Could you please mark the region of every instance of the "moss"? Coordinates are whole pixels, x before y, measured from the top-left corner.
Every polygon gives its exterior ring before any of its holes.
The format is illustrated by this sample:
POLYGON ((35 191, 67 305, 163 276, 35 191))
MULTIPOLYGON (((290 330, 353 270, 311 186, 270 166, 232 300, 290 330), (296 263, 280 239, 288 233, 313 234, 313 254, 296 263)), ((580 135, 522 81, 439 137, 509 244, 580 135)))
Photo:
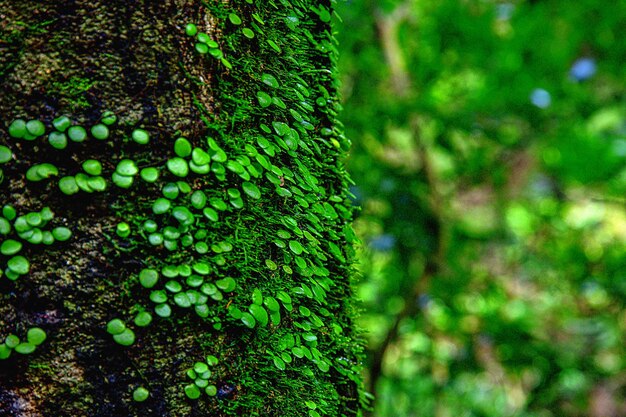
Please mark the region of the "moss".
MULTIPOLYGON (((7 307, 0 307, 0 325, 20 325, 14 310, 28 304, 31 312, 20 312, 21 321, 43 326, 51 337, 40 357, 53 372, 31 367, 19 384, 30 387, 37 381, 44 393, 38 405, 47 414, 72 411, 72 415, 300 415, 308 407, 310 415, 358 415, 362 397, 358 365, 361 353, 352 330, 351 277, 348 224, 351 218, 342 159, 347 143, 336 128, 335 81, 328 69, 333 67, 334 52, 318 2, 291 0, 293 8, 274 2, 201 3, 193 1, 127 3, 122 0, 73 5, 71 14, 65 13, 66 1, 42 5, 59 25, 56 33, 42 33, 40 41, 55 40, 39 51, 33 38, 24 37, 23 63, 40 53, 50 72, 30 79, 25 67, 15 66, 8 78, 9 92, 0 102, 0 111, 10 116, 39 115, 47 122, 64 113, 88 127, 96 123, 104 110, 114 110, 119 117, 108 140, 71 144, 66 151, 48 154, 40 150, 41 144, 10 143, 21 155, 6 171, 15 183, 26 168, 50 158, 63 176, 76 175, 83 160, 102 160, 104 176, 112 174, 120 160, 133 160, 138 168, 157 167, 163 176, 149 184, 136 175, 127 190, 112 184, 104 193, 82 193, 80 206, 64 196, 50 182, 31 184, 22 197, 0 187, 1 196, 11 200, 19 210, 35 209, 43 202, 72 223, 73 238, 59 246, 27 251, 34 271, 15 288, 23 299, 13 300, 1 294, 7 307), (137 281, 142 268, 154 268, 184 284, 198 259, 211 267, 202 274, 209 287, 204 293, 192 288, 186 297, 206 296, 208 308, 201 315, 180 301, 169 319, 156 318, 148 328, 132 327, 138 340, 130 347, 117 346, 103 330, 111 318, 120 317, 130 326, 137 311, 154 308, 150 295, 137 281), (192 402, 184 396, 184 370, 210 354, 220 358, 213 372, 217 395, 192 402), (182 135, 213 160, 207 175, 175 169, 167 172, 165 161, 175 158, 174 139, 182 135), (189 21, 216 43, 226 60, 195 53, 194 41, 183 32, 189 21), (151 207, 169 181, 178 191, 170 196, 172 209, 155 216, 151 207), (142 227, 147 219, 153 220, 165 243, 152 245, 142 227), (150 131, 150 146, 141 146, 129 139, 135 127, 150 131), (152 395, 142 404, 133 403, 131 388, 143 383, 152 395), (77 377, 64 380, 54 376, 71 367, 77 377), (203 190, 207 201, 192 203, 193 190, 203 190), (115 234, 117 224, 127 221, 131 234, 115 234), (272 101, 258 105, 259 90, 272 101), (10 86, 15 80, 27 81, 21 90, 10 86), (252 39, 241 30, 246 25, 256 32, 252 39), (284 26, 297 15, 298 25, 284 26), (235 12, 242 25, 232 23, 235 12), (60 32, 73 42, 62 42, 60 32), (245 313, 254 320, 241 321, 245 313), (43 314, 52 309, 58 316, 43 314)), ((15 385, 18 371, 2 371, 3 380, 15 385)), ((177 162, 189 157, 188 149, 178 150, 177 162)), ((42 19, 36 13, 21 18, 42 19)))
POLYGON ((83 109, 90 107, 90 103, 87 101, 86 94, 95 84, 95 81, 88 78, 75 75, 66 80, 60 81, 55 81, 51 83, 48 90, 48 94, 58 97, 61 100, 65 100, 67 103, 67 107, 74 113, 83 109))

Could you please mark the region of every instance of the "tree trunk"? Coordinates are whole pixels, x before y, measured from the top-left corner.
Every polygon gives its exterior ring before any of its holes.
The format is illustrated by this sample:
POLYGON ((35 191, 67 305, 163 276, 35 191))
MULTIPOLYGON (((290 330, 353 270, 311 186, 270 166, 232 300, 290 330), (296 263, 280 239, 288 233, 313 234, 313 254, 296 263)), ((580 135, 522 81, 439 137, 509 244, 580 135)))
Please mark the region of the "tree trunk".
POLYGON ((302 0, 210 1, 184 0, 0 0, 0 179, 0 243, 0 400, 0 416, 303 416, 352 416, 361 414, 360 341, 352 327, 351 286, 352 233, 343 158, 348 145, 336 122, 335 47, 329 28, 331 2, 302 0), (80 129, 63 126, 62 115, 88 132, 83 141, 80 129))

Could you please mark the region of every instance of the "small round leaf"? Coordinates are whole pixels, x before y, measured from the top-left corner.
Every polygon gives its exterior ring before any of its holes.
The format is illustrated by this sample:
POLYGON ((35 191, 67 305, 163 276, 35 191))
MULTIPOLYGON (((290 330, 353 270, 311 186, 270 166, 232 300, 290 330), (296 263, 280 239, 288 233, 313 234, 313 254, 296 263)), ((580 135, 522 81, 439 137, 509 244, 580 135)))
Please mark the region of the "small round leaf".
POLYGON ((149 392, 146 388, 142 387, 137 387, 133 392, 133 400, 137 402, 142 402, 146 400, 149 396, 149 392))

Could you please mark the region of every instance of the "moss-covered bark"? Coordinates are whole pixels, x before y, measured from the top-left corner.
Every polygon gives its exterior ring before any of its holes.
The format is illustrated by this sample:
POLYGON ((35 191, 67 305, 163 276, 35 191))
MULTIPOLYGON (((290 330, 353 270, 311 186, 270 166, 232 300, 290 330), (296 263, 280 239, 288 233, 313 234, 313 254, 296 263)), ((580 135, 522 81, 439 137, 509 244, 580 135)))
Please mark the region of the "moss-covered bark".
POLYGON ((0 0, 0 119, 0 145, 10 148, 14 158, 1 165, 0 208, 10 204, 22 216, 48 207, 56 214, 42 230, 63 226, 73 231, 69 241, 43 245, 30 235, 35 226, 22 233, 5 210, 11 230, 0 239, 24 242, 19 254, 29 260, 30 272, 12 281, 8 262, 14 254, 0 255, 0 345, 9 333, 24 338, 29 327, 44 328, 49 338, 29 355, 14 352, 0 363, 0 415, 29 416, 358 415, 360 406, 359 349, 351 324, 350 289, 350 212, 341 157, 347 146, 335 122, 335 87, 332 75, 334 47, 329 32, 330 3, 309 1, 203 2, 194 0, 128 1, 0 0), (118 116, 106 140, 89 139, 58 151, 47 143, 53 119, 64 114, 89 130, 107 110, 118 116), (106 191, 86 187, 69 196, 59 190, 59 177, 85 175, 81 164, 90 158, 102 162, 106 191), (208 354, 219 358, 208 381, 218 393, 189 400, 183 387, 194 382, 185 374, 196 362, 205 361, 208 354), (156 182, 145 181, 135 174, 130 188, 118 187, 112 177, 122 159, 133 160, 139 168, 155 167, 161 175, 156 182), (17 118, 42 120, 47 134, 30 140, 9 136, 8 125, 17 118), (136 333, 136 341, 128 348, 115 343, 106 331, 106 323, 119 317, 136 333), (197 38, 185 35, 185 24, 192 22, 217 45, 223 60, 196 52, 197 38), (59 175, 30 182, 24 174, 35 164, 53 163, 59 175), (174 152, 174 140, 182 136, 211 159, 208 164, 180 149, 174 152), (171 317, 157 317, 151 291, 167 293, 171 317), (156 215, 152 206, 168 186, 176 188, 178 196, 167 195, 173 209, 156 215), (147 267, 160 272, 159 284, 150 290, 139 284, 138 274, 147 267), (150 311, 155 320, 146 328, 132 324, 138 311, 150 311), (138 127, 150 132, 149 145, 135 144, 130 135, 138 127), (151 393, 145 402, 134 402, 131 393, 140 385, 151 393), (166 163, 180 157, 192 172, 184 174, 166 163), (167 280, 182 285, 182 299, 163 287, 167 280), (130 236, 118 237, 115 227, 123 221, 131 226, 130 236), (144 225, 147 219, 156 222, 156 233, 144 225), (189 275, 202 280, 202 286, 189 280, 189 275))

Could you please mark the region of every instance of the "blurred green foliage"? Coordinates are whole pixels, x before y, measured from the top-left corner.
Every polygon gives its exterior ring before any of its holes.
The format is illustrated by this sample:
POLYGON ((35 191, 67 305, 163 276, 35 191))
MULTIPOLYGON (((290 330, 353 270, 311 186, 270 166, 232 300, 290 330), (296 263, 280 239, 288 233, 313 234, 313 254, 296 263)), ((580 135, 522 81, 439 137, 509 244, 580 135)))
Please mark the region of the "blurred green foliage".
POLYGON ((352 190, 360 210, 355 226, 361 238, 359 295, 363 301, 362 325, 368 338, 370 391, 375 395, 373 416, 459 417, 464 416, 565 416, 616 417, 626 415, 626 110, 626 44, 622 38, 626 22, 626 3, 585 0, 574 2, 543 0, 520 2, 441 0, 349 0, 338 2, 338 32, 346 133, 354 141, 349 165, 355 185, 352 190))

